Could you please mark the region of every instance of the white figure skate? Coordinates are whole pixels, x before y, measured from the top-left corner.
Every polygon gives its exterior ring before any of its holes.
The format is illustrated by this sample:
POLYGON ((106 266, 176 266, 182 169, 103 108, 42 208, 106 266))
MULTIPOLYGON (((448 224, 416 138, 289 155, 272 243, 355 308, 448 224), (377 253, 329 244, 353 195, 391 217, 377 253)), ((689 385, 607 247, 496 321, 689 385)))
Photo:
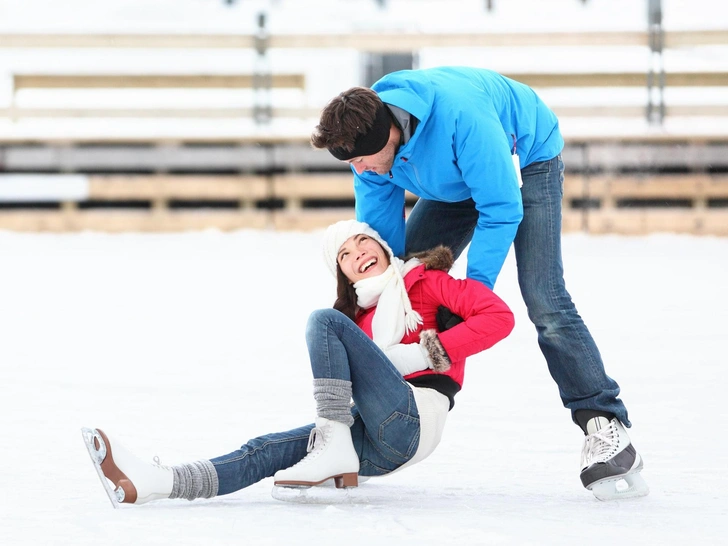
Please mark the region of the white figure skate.
POLYGON ((100 429, 81 428, 83 439, 97 473, 108 496, 114 508, 119 508, 121 503, 134 504, 141 504, 157 499, 168 498, 172 491, 173 483, 173 473, 170 468, 142 461, 125 449, 118 441, 112 440, 100 429))
POLYGON ((292 487, 309 487, 322 484, 333 478, 336 488, 356 487, 358 483, 359 460, 352 441, 350 428, 346 424, 323 418, 317 418, 315 428, 311 431, 308 448, 308 455, 292 467, 276 472, 274 479, 275 486, 292 487))

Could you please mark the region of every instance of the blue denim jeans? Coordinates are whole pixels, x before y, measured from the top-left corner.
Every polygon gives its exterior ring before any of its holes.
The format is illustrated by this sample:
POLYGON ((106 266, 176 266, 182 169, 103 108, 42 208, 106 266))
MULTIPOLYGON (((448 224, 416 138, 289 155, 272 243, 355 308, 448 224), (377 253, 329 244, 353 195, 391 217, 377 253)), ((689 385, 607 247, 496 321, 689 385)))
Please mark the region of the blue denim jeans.
MULTIPOLYGON (((307 325, 306 336, 313 377, 352 381, 352 390, 354 423, 351 429, 353 442, 360 459, 360 476, 374 476, 386 474, 396 469, 413 457, 419 444, 419 415, 411 388, 385 355, 357 325, 340 312, 332 309, 324 309, 312 312, 307 325)), ((249 441, 238 450, 211 460, 217 471, 219 482, 218 495, 231 493, 257 482, 297 463, 306 456, 309 435, 314 425, 310 424, 284 432, 267 434, 249 441)))
MULTIPOLYGON (((520 290, 527 307, 529 318, 536 327, 539 345, 547 363, 551 375, 557 384, 564 406, 571 410, 573 420, 575 411, 581 409, 599 410, 613 413, 627 427, 631 426, 624 403, 618 398, 619 388, 616 382, 606 375, 601 355, 590 333, 577 311, 565 286, 561 250, 561 220, 564 168, 561 155, 550 160, 531 164, 522 169, 522 195, 524 215, 518 229, 514 244, 520 290)), ((457 258, 471 240, 478 218, 478 213, 472 199, 455 203, 445 203, 419 199, 412 211, 406 223, 406 253, 417 252, 442 244, 450 247, 457 258)))

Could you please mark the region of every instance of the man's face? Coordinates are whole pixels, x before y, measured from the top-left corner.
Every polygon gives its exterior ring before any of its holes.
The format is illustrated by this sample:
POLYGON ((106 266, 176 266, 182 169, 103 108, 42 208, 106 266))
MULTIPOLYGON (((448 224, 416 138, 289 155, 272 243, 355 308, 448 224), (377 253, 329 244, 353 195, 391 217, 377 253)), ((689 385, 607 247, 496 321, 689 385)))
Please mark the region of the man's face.
POLYGON ((384 148, 375 154, 366 156, 360 156, 344 161, 352 166, 359 175, 366 171, 373 172, 380 175, 386 175, 391 170, 396 153, 399 140, 399 130, 393 125, 390 130, 390 136, 388 141, 384 148))

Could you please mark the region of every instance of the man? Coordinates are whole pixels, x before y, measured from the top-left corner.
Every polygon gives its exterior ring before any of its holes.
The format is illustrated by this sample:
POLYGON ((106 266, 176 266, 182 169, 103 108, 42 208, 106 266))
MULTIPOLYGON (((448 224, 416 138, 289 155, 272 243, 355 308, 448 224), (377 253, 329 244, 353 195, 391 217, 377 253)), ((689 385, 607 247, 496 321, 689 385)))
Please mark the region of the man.
POLYGON ((326 148, 335 158, 348 163, 353 171, 357 219, 371 225, 391 246, 396 256, 421 251, 443 244, 451 248, 456 258, 469 243, 467 275, 492 288, 513 242, 521 291, 538 334, 538 341, 563 402, 585 434, 581 473, 582 484, 600 499, 645 495, 649 490, 639 474, 643 465, 624 428, 631 426, 616 382, 606 375, 600 353, 565 288, 561 255, 561 204, 563 189, 562 139, 556 117, 529 87, 488 70, 460 67, 443 67, 391 73, 369 88, 356 87, 339 94, 325 108, 310 140, 315 148, 326 148), (405 224, 405 189, 420 197, 405 224), (627 489, 616 485, 623 477, 627 489))

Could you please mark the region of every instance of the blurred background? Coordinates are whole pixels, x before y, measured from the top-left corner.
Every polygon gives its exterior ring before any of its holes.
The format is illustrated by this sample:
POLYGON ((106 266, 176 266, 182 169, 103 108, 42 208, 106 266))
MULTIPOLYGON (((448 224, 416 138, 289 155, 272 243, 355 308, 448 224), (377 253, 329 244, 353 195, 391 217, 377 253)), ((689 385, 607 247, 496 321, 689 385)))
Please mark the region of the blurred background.
POLYGON ((115 0, 0 0, 0 230, 70 232, 83 230, 152 232, 209 229, 311 230, 353 215, 353 196, 349 169, 323 152, 311 149, 308 140, 323 105, 340 91, 355 85, 368 85, 393 70, 450 65, 488 67, 532 86, 558 114, 565 138, 564 232, 640 234, 659 232, 728 235, 728 6, 720 0, 115 0))

